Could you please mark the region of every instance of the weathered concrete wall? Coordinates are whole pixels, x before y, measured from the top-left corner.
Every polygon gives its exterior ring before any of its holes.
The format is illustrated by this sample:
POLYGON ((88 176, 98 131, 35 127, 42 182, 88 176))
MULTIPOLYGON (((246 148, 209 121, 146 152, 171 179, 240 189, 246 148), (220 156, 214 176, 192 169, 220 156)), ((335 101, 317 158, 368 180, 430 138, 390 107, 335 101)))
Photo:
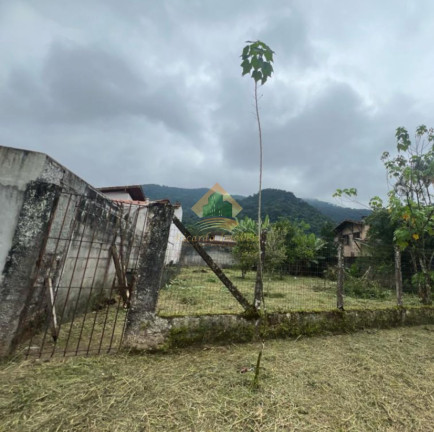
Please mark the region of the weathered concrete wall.
POLYGON ((247 318, 241 315, 211 315, 203 316, 163 318, 150 314, 147 321, 143 319, 141 326, 134 335, 130 335, 124 342, 125 349, 150 351, 204 344, 222 344, 246 342, 265 339, 296 337, 302 335, 311 336, 321 334, 334 334, 351 332, 373 328, 387 328, 408 325, 434 324, 434 307, 416 307, 405 309, 363 310, 308 312, 296 312, 284 314, 278 313, 270 314, 261 321, 247 318))
MULTIPOLYGON (((90 304, 100 296, 109 296, 115 280, 115 269, 110 248, 114 244, 124 253, 126 272, 136 269, 140 264, 140 260, 149 258, 143 251, 143 239, 147 229, 158 228, 158 223, 147 224, 148 212, 147 205, 123 204, 111 200, 71 172, 44 154, 4 147, 0 147, 0 268, 0 356, 6 355, 26 336, 40 329, 51 310, 47 286, 51 283, 55 299, 56 314, 59 321, 66 321, 73 315, 91 308, 90 304)), ((167 227, 163 255, 159 254, 154 263, 159 260, 162 267, 168 235, 167 227)), ((170 226, 172 206, 166 203, 168 220, 164 222, 170 226)), ((145 277, 154 278, 158 273, 145 272, 145 277)))
MULTIPOLYGON (((66 170, 43 154, 16 149, 0 147, 0 216, 2 221, 0 235, 0 355, 7 353, 13 341, 17 337, 20 322, 29 306, 29 299, 36 276, 37 267, 41 259, 41 252, 45 245, 46 233, 62 187, 61 181, 66 177, 66 170)), ((78 184, 83 183, 81 193, 84 188, 84 182, 77 178, 72 183, 78 184)))
MULTIPOLYGON (((232 267, 237 264, 232 253, 233 245, 215 244, 205 242, 200 244, 216 263, 221 267, 232 267)), ((205 266, 207 265, 201 257, 187 241, 183 241, 180 262, 181 266, 205 266)))
MULTIPOLYGON (((178 264, 180 260, 182 247, 184 236, 175 225, 172 221, 170 228, 168 244, 165 257, 165 264, 178 264)), ((174 211, 174 215, 180 220, 182 221, 182 216, 183 212, 181 206, 176 206, 174 211)))

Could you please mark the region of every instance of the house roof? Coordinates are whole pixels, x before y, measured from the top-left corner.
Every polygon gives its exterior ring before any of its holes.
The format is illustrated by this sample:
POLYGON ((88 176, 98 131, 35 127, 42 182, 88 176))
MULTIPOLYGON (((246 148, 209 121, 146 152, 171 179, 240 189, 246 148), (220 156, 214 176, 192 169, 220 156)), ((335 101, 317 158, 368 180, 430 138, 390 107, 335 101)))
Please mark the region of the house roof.
POLYGON ((98 188, 99 191, 103 193, 118 192, 125 192, 129 194, 134 201, 144 201, 147 199, 146 198, 141 185, 127 185, 125 186, 114 186, 98 188))
POLYGON ((365 221, 363 220, 359 220, 345 219, 337 225, 334 229, 335 232, 338 232, 344 229, 345 226, 350 224, 355 225, 365 225, 365 221))

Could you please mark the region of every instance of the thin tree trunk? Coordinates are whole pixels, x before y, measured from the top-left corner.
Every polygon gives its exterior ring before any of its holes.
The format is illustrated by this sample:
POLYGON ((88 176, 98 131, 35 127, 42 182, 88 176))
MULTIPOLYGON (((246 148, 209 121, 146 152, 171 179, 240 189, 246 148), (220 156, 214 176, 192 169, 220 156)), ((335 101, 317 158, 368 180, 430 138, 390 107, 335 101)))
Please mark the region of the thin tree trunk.
POLYGON ((399 246, 395 246, 395 284, 396 288, 397 304, 399 307, 403 306, 402 297, 402 279, 401 258, 401 252, 399 246))
POLYGON ((344 283, 344 262, 343 249, 343 245, 342 241, 339 241, 338 248, 338 264, 337 287, 337 308, 340 310, 344 310, 344 301, 343 297, 344 283))
MULTIPOLYGON (((255 298, 255 308, 258 304, 257 310, 261 306, 261 302, 264 310, 265 309, 263 289, 263 279, 260 279, 258 271, 257 273, 254 296, 255 298)), ((265 259, 266 240, 267 232, 263 230, 260 237, 260 245, 261 247, 260 262, 263 270, 265 259)))
POLYGON ((258 103, 257 86, 257 82, 255 79, 255 102, 256 116, 258 125, 259 141, 259 179, 258 202, 258 217, 257 226, 258 246, 257 275, 255 287, 254 304, 255 309, 259 310, 261 306, 261 301, 263 297, 263 265, 261 255, 261 244, 262 222, 261 214, 262 198, 262 156, 263 151, 262 140, 262 133, 260 120, 258 103))
POLYGON ((429 278, 428 270, 425 264, 423 257, 419 257, 419 261, 421 268, 424 280, 424 282, 422 286, 422 303, 426 305, 428 305, 432 304, 431 295, 430 276, 429 278))

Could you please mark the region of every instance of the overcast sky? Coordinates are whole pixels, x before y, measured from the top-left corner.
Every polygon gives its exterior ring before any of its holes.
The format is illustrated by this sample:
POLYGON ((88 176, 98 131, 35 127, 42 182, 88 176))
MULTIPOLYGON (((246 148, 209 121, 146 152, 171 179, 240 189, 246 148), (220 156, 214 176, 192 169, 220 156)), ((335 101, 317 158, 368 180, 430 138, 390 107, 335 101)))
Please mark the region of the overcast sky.
POLYGON ((361 201, 367 201, 370 196, 386 193, 386 177, 380 158, 383 151, 394 149, 396 126, 407 126, 412 133, 418 124, 434 125, 434 1, 374 0, 270 0, 264 1, 242 0, 0 0, 0 145, 43 151, 95 186, 153 183, 182 187, 210 187, 218 182, 230 193, 247 195, 257 191, 258 142, 254 113, 253 80, 241 76, 240 55, 246 40, 263 40, 276 52, 273 78, 260 88, 264 149, 264 186, 292 191, 298 196, 316 198, 333 202, 331 196, 337 187, 357 187, 361 201))

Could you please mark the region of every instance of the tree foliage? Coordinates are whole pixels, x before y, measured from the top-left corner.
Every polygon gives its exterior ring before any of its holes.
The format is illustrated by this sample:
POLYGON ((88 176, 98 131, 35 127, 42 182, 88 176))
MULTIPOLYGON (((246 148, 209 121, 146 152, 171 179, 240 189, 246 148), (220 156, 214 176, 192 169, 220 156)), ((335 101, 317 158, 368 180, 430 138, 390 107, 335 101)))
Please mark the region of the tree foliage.
POLYGON ((250 231, 241 231, 236 232, 233 237, 236 242, 236 245, 233 249, 233 254, 237 261, 240 268, 242 277, 244 278, 247 272, 253 269, 253 268, 257 262, 257 234, 250 231))
POLYGON ((247 41, 248 45, 244 47, 241 55, 242 61, 241 66, 243 70, 242 75, 250 74, 256 84, 259 80, 263 86, 269 77, 270 78, 273 71, 273 55, 274 53, 268 45, 261 41, 258 40, 254 42, 247 41))
MULTIPOLYGON (((369 237, 371 241, 386 245, 390 240, 392 230, 393 245, 397 245, 403 251, 408 251, 413 268, 413 281, 418 287, 421 300, 424 304, 432 304, 431 287, 434 282, 433 262, 434 256, 434 204, 433 200, 434 168, 434 130, 422 125, 417 128, 415 136, 412 141, 407 130, 403 127, 397 128, 395 136, 397 153, 393 156, 388 152, 383 152, 382 159, 388 176, 390 188, 386 207, 379 196, 371 198, 370 205, 374 212, 370 219, 371 226, 369 237)), ((357 195, 357 190, 353 188, 337 190, 334 196, 344 196, 353 197, 357 195)))
MULTIPOLYGON (((268 218, 266 218, 263 224, 267 229, 267 237, 265 259, 265 270, 270 273, 289 271, 295 274, 299 274, 302 269, 307 269, 324 259, 329 239, 323 239, 318 237, 314 234, 309 232, 309 225, 302 222, 292 222, 287 219, 282 219, 272 224, 268 222, 268 218)), ((246 216, 239 224, 234 233, 234 239, 238 242, 233 250, 234 256, 238 260, 243 276, 255 267, 256 263, 255 256, 255 249, 253 245, 257 242, 257 235, 255 234, 256 222, 246 216)))

